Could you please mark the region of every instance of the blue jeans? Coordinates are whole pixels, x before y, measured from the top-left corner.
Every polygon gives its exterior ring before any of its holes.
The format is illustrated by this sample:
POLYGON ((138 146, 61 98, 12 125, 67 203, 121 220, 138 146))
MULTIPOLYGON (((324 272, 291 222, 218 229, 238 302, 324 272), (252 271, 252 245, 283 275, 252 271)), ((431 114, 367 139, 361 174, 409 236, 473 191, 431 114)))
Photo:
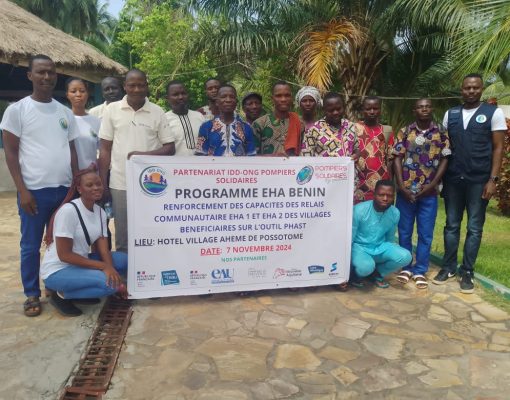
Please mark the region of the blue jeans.
POLYGON ((400 212, 400 218, 398 226, 399 238, 399 245, 412 252, 412 236, 414 228, 415 219, 416 221, 418 240, 416 250, 416 262, 413 268, 411 263, 402 269, 409 271, 415 275, 423 275, 428 271, 429 265, 430 253, 438 207, 438 199, 436 195, 423 197, 418 198, 415 203, 410 203, 403 195, 397 194, 396 206, 400 212))
POLYGON ((20 206, 19 197, 19 193, 17 202, 20 219, 20 230, 21 234, 20 249, 21 278, 24 289, 25 296, 40 296, 41 292, 39 282, 40 256, 40 249, 43 236, 44 230, 52 215, 64 199, 68 191, 67 187, 62 186, 55 188, 46 188, 35 190, 30 190, 37 204, 38 213, 32 216, 24 212, 20 206))
POLYGON ((444 247, 445 251, 443 259, 443 268, 451 272, 455 272, 457 268, 457 255, 459 244, 461 223, 463 218, 464 210, 466 210, 468 219, 467 224, 467 233, 463 251, 463 257, 462 270, 472 272, 475 264, 481 242, 486 211, 488 200, 482 199, 482 196, 485 183, 473 183, 461 181, 457 183, 446 182, 443 190, 445 202, 446 218, 446 224, 444 230, 444 247))
MULTIPOLYGON (((95 269, 91 269, 70 265, 52 274, 45 279, 45 286, 53 290, 62 293, 65 299, 96 298, 108 296, 114 294, 117 290, 107 285, 106 276, 102 271, 95 269)), ((126 253, 118 252, 112 252, 113 265, 119 274, 126 275, 128 262, 128 257, 126 253)), ((99 255, 95 253, 89 254, 89 259, 100 260, 99 255)))
POLYGON ((388 243, 383 246, 383 250, 377 254, 369 254, 363 247, 355 243, 352 244, 351 257, 351 262, 355 272, 360 277, 366 277, 373 273, 376 269, 383 277, 403 267, 411 262, 412 257, 410 252, 394 243, 388 243))

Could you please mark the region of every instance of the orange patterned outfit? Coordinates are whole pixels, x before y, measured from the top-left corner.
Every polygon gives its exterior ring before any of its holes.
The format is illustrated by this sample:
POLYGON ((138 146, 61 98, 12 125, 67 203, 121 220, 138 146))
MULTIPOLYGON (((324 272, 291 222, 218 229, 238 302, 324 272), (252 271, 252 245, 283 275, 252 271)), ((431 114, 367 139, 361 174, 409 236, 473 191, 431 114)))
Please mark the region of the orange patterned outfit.
POLYGON ((356 164, 356 169, 358 180, 355 190, 354 199, 355 204, 365 201, 373 199, 373 191, 378 180, 391 178, 388 169, 388 163, 393 158, 392 151, 394 140, 392 133, 386 142, 383 125, 379 124, 373 127, 365 125, 363 122, 358 122, 358 139, 360 154, 359 160, 356 164))

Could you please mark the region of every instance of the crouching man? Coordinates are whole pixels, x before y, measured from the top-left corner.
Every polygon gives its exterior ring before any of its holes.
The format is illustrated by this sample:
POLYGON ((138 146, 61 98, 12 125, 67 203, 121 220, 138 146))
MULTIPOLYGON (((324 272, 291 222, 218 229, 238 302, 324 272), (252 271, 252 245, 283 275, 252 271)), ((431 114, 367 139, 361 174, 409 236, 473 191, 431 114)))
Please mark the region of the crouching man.
POLYGON ((357 204, 354 208, 352 235, 352 250, 351 261, 353 269, 351 280, 354 286, 358 286, 361 278, 368 277, 378 288, 386 288, 389 284, 383 279, 389 274, 409 264, 412 259, 410 252, 394 243, 396 230, 398 225, 400 214, 397 208, 393 206, 395 194, 395 188, 393 182, 389 180, 379 180, 376 184, 374 192, 374 199, 357 204))

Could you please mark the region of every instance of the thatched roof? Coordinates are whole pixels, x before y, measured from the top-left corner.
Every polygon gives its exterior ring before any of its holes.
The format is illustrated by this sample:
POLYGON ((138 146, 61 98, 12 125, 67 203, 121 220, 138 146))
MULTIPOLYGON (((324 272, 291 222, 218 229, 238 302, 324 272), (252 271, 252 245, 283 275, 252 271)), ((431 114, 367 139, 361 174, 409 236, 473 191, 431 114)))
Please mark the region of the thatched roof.
POLYGON ((30 56, 40 53, 45 54, 53 59, 57 67, 57 72, 68 75, 78 76, 89 81, 98 82, 106 75, 121 75, 128 71, 125 67, 109 58, 89 44, 51 26, 36 16, 7 0, 0 0, 0 63, 27 66, 30 56))

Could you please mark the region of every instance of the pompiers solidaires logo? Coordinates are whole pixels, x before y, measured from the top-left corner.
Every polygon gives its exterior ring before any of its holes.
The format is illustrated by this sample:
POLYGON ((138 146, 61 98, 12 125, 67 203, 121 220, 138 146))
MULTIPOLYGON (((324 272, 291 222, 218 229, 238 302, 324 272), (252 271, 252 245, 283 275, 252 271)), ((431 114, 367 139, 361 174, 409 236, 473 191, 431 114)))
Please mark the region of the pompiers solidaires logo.
POLYGON ((150 166, 152 167, 145 168, 140 175, 139 180, 140 186, 143 192, 148 195, 154 197, 160 196, 165 193, 166 189, 168 185, 166 176, 167 176, 166 171, 159 167, 155 166, 150 166))
POLYGON ((312 166, 305 166, 298 172, 296 178, 296 182, 300 185, 306 184, 307 183, 311 180, 313 176, 314 170, 312 166))

